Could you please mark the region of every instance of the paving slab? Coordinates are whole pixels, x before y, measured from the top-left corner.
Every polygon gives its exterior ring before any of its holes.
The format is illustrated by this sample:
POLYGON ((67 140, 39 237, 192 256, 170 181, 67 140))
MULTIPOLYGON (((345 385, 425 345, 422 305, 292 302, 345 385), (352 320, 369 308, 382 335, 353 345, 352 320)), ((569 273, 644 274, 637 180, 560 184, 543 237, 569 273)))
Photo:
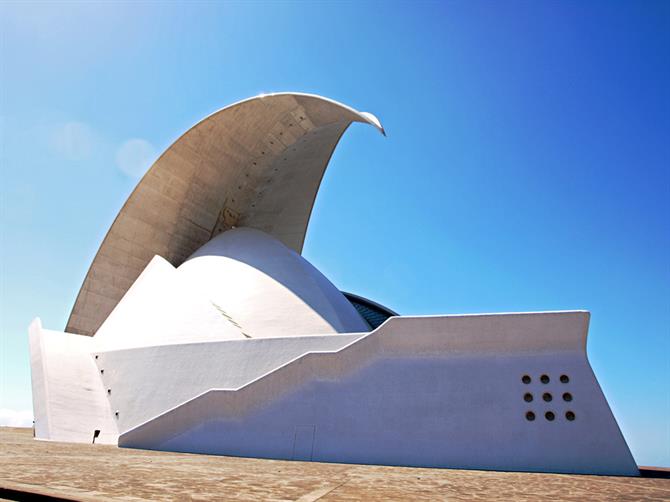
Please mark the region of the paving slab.
POLYGON ((119 501, 164 500, 299 501, 303 502, 408 500, 491 501, 532 501, 536 500, 597 501, 625 500, 670 501, 670 479, 498 472, 337 464, 198 455, 117 448, 113 446, 60 443, 33 440, 31 429, 0 428, 0 499, 17 492, 27 492, 56 499, 90 501, 110 500, 119 501))

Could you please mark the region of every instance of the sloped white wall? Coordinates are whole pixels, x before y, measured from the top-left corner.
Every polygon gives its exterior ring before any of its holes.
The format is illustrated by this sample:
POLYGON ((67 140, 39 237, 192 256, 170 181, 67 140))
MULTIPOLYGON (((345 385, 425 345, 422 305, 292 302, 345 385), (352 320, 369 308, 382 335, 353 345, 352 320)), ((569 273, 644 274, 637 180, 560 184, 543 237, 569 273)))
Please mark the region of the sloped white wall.
POLYGON ((638 470, 585 356, 585 345, 588 314, 583 312, 406 318, 393 318, 373 332, 336 351, 306 355, 237 390, 211 390, 121 435, 119 445, 152 449, 274 458, 298 458, 322 461, 487 469, 637 475, 638 470), (556 416, 552 422, 544 417, 549 410, 556 416), (540 375, 549 375, 550 383, 541 383, 540 375), (524 374, 532 377, 530 385, 522 382, 524 374), (536 414, 533 421, 526 420, 528 410, 536 414), (547 403, 541 396, 549 392, 553 399, 547 403), (533 394, 533 402, 523 400, 526 393, 533 394), (560 382, 561 374, 569 376, 569 383, 560 382), (573 398, 568 402, 562 397, 567 391, 573 398), (567 412, 575 413, 575 420, 567 420, 567 412))
POLYGON ((41 329, 41 322, 37 318, 31 325, 29 334, 36 438, 58 441, 92 443, 95 429, 101 431, 96 443, 117 444, 118 430, 98 371, 90 352, 94 342, 91 337, 41 329))
POLYGON ((263 376, 309 352, 330 351, 339 349, 364 335, 343 334, 336 335, 234 340, 206 343, 189 343, 97 352, 98 357, 95 361, 99 369, 105 369, 102 377, 105 387, 111 390, 109 396, 113 409, 120 411, 117 422, 120 431, 127 431, 213 388, 238 388, 263 376))

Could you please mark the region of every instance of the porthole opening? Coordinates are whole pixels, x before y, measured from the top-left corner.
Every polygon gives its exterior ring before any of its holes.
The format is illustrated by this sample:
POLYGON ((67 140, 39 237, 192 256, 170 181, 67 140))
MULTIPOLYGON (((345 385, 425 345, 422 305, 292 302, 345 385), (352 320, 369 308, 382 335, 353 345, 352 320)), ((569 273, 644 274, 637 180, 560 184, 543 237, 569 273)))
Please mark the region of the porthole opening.
POLYGON ((526 393, 524 396, 524 401, 527 402, 532 402, 533 400, 533 395, 530 393, 526 393))
POLYGON ((523 383, 526 384, 530 384, 531 382, 531 377, 528 375, 523 375, 522 380, 523 383))
POLYGON ((562 395, 564 401, 569 402, 573 399, 571 394, 567 392, 562 395))
POLYGON ((561 383, 565 383, 563 384, 569 383, 570 380, 568 376, 564 374, 560 376, 560 379, 561 383))
POLYGON ((550 379, 548 375, 544 374, 542 376, 541 374, 540 381, 544 384, 548 384, 550 381, 550 379))
POLYGON ((546 402, 551 402, 552 400, 552 395, 549 393, 544 393, 543 396, 543 400, 546 402))
POLYGON ((574 412, 570 411, 567 411, 565 415, 566 419, 569 421, 573 421, 575 420, 575 416, 574 412))
POLYGON ((534 412, 530 411, 528 411, 525 416, 528 421, 533 421, 535 420, 535 416, 534 412))
POLYGON ((555 414, 551 411, 547 411, 545 414, 545 416, 546 420, 551 421, 553 421, 555 418, 555 414))

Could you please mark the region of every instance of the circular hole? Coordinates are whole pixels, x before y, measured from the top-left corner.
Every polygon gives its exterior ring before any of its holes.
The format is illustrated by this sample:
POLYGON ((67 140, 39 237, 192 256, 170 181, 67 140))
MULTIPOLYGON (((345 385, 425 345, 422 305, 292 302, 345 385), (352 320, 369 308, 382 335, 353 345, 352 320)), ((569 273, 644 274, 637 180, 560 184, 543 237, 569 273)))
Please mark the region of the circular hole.
POLYGON ((280 132, 279 134, 280 136, 283 135, 283 132, 280 132))
POLYGON ((550 381, 550 379, 548 375, 544 374, 542 376, 541 374, 540 381, 544 384, 548 384, 550 381))
POLYGON ((104 374, 104 369, 101 369, 100 372, 102 374, 104 374))
POLYGON ((253 165, 257 165, 257 164, 254 160, 253 165))
POLYGON ((568 376, 564 374, 560 376, 560 381, 565 384, 569 382, 570 380, 568 376))
POLYGON ((535 416, 534 412, 530 411, 528 411, 525 416, 528 421, 533 421, 535 420, 535 416))
POLYGON ((111 394, 111 389, 107 389, 107 393, 110 394, 111 394))
POLYGON ((526 384, 530 384, 531 382, 531 377, 528 375, 523 375, 522 380, 523 383, 526 384))
POLYGON ((565 415, 566 419, 569 421, 573 421, 575 420, 575 416, 574 412, 570 411, 567 411, 565 415))
POLYGON ((549 402, 552 401, 552 395, 549 393, 544 393, 543 395, 543 399, 545 402, 549 402))
POLYGON ((99 357, 99 355, 95 355, 95 359, 98 359, 99 357))
POLYGON ((545 418, 549 421, 553 421, 555 418, 555 414, 551 411, 547 411, 545 414, 545 418))
POLYGON ((263 155, 265 155, 265 152, 263 151, 260 153, 263 155))
POLYGON ((269 142, 271 143, 269 144, 274 145, 274 142, 272 141, 269 142))
POLYGON ((524 401, 527 402, 531 402, 533 401, 533 397, 531 393, 526 393, 524 396, 524 401))
POLYGON ((567 392, 562 395, 564 401, 569 402, 573 399, 571 394, 567 392))

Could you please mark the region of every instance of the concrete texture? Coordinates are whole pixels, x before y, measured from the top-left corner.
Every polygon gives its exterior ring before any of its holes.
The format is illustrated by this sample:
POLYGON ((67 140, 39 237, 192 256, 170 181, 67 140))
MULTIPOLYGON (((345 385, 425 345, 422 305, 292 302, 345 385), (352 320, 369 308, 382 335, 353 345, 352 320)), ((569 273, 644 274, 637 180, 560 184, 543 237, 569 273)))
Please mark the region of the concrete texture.
MULTIPOLYGON (((240 387, 215 387, 130 430, 120 428, 119 446, 164 450, 271 458, 374 464, 553 472, 637 475, 637 468, 587 360, 584 348, 589 321, 587 312, 511 314, 391 318, 376 330, 338 349, 311 351, 240 387), (527 421, 526 413, 533 412, 536 420, 527 421), (524 374, 532 377, 532 383, 523 383, 524 374), (524 400, 526 392, 533 396, 532 403, 524 400), (549 376, 549 383, 541 383, 542 374, 549 376), (547 413, 554 413, 552 421, 546 418, 547 413)), ((240 353, 238 357, 252 365, 252 359, 240 353)), ((248 341, 232 341, 228 344, 246 345, 248 341)))
POLYGON ((265 95, 239 102, 209 116, 190 129, 160 156, 132 193, 109 230, 86 276, 64 331, 92 336, 153 257, 157 254, 176 266, 213 237, 236 226, 252 227, 269 233, 297 252, 301 251, 314 200, 326 167, 341 136, 352 122, 369 123, 384 132, 379 122, 373 115, 356 111, 339 103, 318 96, 289 93, 265 95))
POLYGON ((328 502, 360 500, 371 501, 439 500, 468 501, 533 501, 538 500, 587 501, 665 501, 670 499, 670 480, 597 476, 516 473, 351 465, 209 456, 122 449, 109 446, 33 441, 29 429, 0 428, 0 489, 12 489, 84 501, 121 500, 203 500, 328 502))

